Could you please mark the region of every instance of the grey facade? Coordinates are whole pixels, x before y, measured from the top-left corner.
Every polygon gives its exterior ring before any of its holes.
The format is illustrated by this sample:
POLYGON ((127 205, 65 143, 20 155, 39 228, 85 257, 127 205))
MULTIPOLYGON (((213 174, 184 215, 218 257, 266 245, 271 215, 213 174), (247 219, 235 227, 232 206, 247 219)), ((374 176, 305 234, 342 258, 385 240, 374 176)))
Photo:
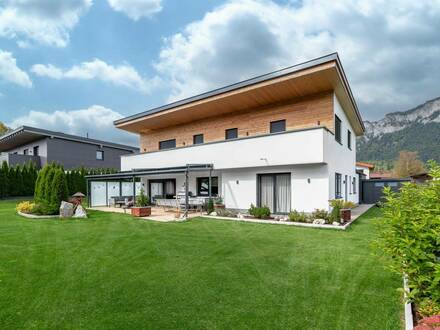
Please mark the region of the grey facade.
POLYGON ((62 164, 66 170, 83 166, 87 168, 109 168, 120 169, 120 156, 138 152, 138 148, 109 142, 55 132, 29 127, 22 127, 0 137, 0 161, 6 161, 11 166, 32 161, 39 167, 51 162, 56 162, 62 164))

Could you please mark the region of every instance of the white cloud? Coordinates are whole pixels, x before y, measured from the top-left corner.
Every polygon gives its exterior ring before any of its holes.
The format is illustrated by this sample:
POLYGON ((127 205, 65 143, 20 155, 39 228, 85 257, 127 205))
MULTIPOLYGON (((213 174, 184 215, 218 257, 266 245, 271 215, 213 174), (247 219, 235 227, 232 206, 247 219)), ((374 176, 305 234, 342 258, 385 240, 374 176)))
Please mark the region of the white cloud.
POLYGON ((137 136, 115 128, 112 122, 123 117, 120 113, 105 107, 98 105, 94 105, 85 109, 73 110, 60 110, 49 113, 37 111, 30 111, 27 115, 19 117, 7 124, 8 127, 15 128, 24 125, 47 129, 75 135, 84 136, 88 133, 90 138, 100 139, 112 142, 133 145, 138 145, 139 142, 137 136))
POLYGON ((12 53, 0 50, 0 80, 13 83, 25 87, 32 87, 32 83, 27 73, 19 68, 16 63, 16 59, 13 57, 12 53))
POLYGON ((39 76, 43 76, 55 79, 67 79, 90 80, 95 79, 118 86, 122 86, 146 93, 150 92, 152 88, 156 87, 160 82, 157 77, 148 80, 140 76, 140 74, 131 66, 126 64, 115 66, 110 65, 99 59, 94 59, 94 60, 76 65, 67 70, 63 70, 50 64, 46 65, 40 64, 36 64, 32 66, 31 71, 39 76))
POLYGON ((116 11, 125 13, 127 16, 136 21, 143 17, 151 17, 162 10, 162 6, 161 4, 162 0, 108 0, 109 5, 116 11))
POLYGON ((180 32, 166 39, 155 67, 171 87, 171 100, 175 100, 264 73, 337 51, 343 63, 362 112, 369 117, 376 117, 387 111, 403 109, 438 95, 438 77, 440 73, 440 41, 438 32, 440 28, 440 4, 439 0, 422 2, 402 0, 397 7, 395 2, 383 0, 362 1, 354 0, 327 1, 307 0, 280 5, 270 1, 246 0, 229 1, 206 14, 203 18, 188 25, 180 32))
POLYGON ((6 37, 12 39, 17 39, 17 42, 20 47, 27 47, 35 42, 47 45, 59 47, 65 47, 69 40, 69 31, 78 23, 80 16, 86 12, 92 4, 92 0, 25 0, 5 0, 0 2, 0 36, 6 37))

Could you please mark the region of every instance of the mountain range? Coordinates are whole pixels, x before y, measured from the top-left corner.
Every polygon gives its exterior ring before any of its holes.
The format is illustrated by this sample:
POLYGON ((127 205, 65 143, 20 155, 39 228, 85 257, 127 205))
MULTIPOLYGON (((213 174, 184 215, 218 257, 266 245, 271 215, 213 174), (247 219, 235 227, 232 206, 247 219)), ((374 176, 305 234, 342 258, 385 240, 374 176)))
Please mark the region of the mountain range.
POLYGON ((440 162, 440 96, 406 111, 389 113, 383 119, 376 121, 364 121, 366 130, 364 136, 358 138, 357 143, 357 157, 359 161, 382 162, 390 162, 394 160, 398 157, 399 151, 405 150, 412 151, 417 151, 419 158, 423 161, 434 159, 440 162))

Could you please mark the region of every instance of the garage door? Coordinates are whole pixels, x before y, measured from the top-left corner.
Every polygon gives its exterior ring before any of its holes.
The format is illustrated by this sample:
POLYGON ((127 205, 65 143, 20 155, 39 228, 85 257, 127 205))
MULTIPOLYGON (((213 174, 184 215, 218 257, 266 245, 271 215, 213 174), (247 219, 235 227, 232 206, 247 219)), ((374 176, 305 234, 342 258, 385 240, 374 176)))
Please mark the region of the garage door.
POLYGON ((106 194, 106 182, 91 182, 91 205, 92 207, 97 206, 105 206, 107 205, 106 194))

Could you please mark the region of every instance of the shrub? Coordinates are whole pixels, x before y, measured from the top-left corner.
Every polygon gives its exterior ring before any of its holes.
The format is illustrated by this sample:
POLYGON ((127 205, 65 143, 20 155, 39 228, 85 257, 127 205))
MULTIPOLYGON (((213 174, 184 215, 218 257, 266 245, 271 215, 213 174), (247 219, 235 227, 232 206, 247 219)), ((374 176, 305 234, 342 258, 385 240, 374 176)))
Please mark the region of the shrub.
POLYGON ((212 213, 214 210, 214 201, 211 199, 209 199, 206 205, 206 210, 208 214, 212 213))
POLYGON ((337 222, 341 222, 341 209, 343 209, 345 204, 344 200, 340 199, 334 199, 329 202, 332 209, 330 213, 329 220, 330 223, 337 222))
POLYGON ((356 204, 350 201, 345 201, 342 206, 344 206, 341 208, 346 209, 352 209, 356 207, 356 204))
POLYGON ((143 188, 141 188, 140 193, 136 200, 136 206, 139 207, 145 207, 150 205, 150 201, 148 197, 148 196, 145 195, 145 192, 143 188))
POLYGON ((216 199, 215 197, 214 204, 219 205, 223 205, 223 199, 221 197, 217 197, 216 199))
POLYGON ((27 213, 28 214, 33 213, 34 210, 36 205, 35 204, 35 203, 28 201, 24 201, 17 204, 16 209, 17 212, 27 213))
POLYGON ((257 207, 252 204, 251 205, 248 211, 250 215, 254 216, 253 217, 261 219, 261 218, 265 218, 269 217, 271 213, 269 207, 265 206, 259 207, 257 207))
POLYGON ((394 192, 388 187, 384 188, 385 200, 383 211, 383 218, 379 223, 379 237, 376 242, 376 247, 385 255, 390 268, 401 275, 408 275, 408 285, 411 291, 408 295, 408 299, 415 302, 423 316, 428 316, 432 313, 434 314, 440 310, 440 238, 440 165, 433 161, 428 162, 430 170, 429 172, 433 179, 424 184, 405 183, 399 192, 394 192))
POLYGON ((328 212, 326 210, 322 209, 315 209, 313 213, 312 214, 312 218, 315 219, 323 219, 327 222, 329 222, 330 218, 330 216, 328 212))
POLYGON ((289 213, 289 220, 295 222, 312 222, 310 221, 311 219, 309 215, 308 215, 304 212, 299 212, 295 210, 294 210, 289 213))
POLYGON ((34 198, 38 205, 36 208, 36 212, 47 215, 58 213, 61 201, 68 199, 68 189, 66 176, 64 170, 59 166, 53 163, 45 166, 38 174, 36 182, 34 198))

